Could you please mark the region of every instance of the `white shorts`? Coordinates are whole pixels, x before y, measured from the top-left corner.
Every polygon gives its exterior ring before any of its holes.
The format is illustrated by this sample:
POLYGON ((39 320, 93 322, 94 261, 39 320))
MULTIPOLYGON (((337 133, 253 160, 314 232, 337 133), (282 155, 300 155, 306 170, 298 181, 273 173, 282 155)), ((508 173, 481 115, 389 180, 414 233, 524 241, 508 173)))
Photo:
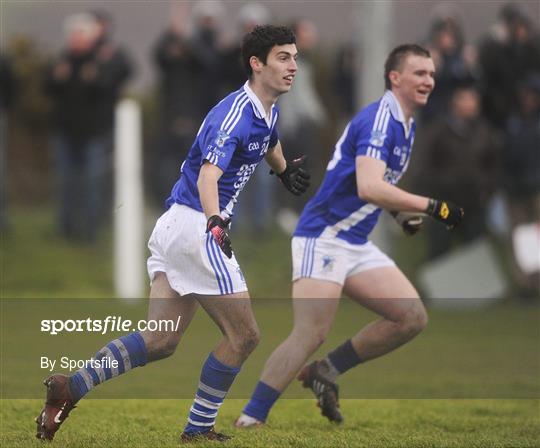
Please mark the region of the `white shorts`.
POLYGON ((339 238, 325 238, 293 237, 292 242, 293 281, 302 278, 311 278, 330 281, 343 285, 347 278, 364 271, 380 267, 395 266, 394 262, 376 246, 369 241, 361 245, 351 244, 339 238))
POLYGON ((206 218, 204 214, 184 205, 174 204, 157 221, 148 244, 151 254, 147 262, 147 270, 152 283, 156 272, 165 272, 172 288, 181 295, 193 293, 204 295, 223 295, 247 291, 246 283, 235 256, 229 259, 225 256, 213 238, 210 233, 206 233, 206 218))

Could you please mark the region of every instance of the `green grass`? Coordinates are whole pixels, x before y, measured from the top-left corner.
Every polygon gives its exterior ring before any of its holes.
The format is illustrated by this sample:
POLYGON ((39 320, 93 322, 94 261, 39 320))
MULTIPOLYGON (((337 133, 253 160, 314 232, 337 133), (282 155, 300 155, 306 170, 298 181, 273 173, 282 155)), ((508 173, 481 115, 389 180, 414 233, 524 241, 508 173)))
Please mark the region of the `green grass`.
MULTIPOLYGON (((538 328, 538 314, 531 309, 508 304, 467 312, 430 311, 430 324, 419 337, 390 355, 366 364, 343 376, 341 382, 343 398, 539 398, 540 369, 538 328)), ((105 334, 91 333, 65 333, 53 336, 40 331, 41 319, 103 319, 107 316, 117 316, 134 321, 145 317, 146 301, 127 304, 116 299, 80 300, 13 299, 1 301, 2 392, 4 398, 40 398, 43 392, 40 381, 48 374, 39 364, 41 355, 56 359, 65 356, 75 359, 87 359, 114 338, 121 336, 121 332, 105 334)), ((93 398, 190 398, 197 383, 199 369, 208 353, 213 349, 220 337, 219 330, 200 309, 174 356, 131 373, 120 379, 109 382, 96 390, 93 398)), ((283 299, 254 299, 253 306, 261 331, 261 343, 247 361, 231 392, 233 398, 245 398, 249 396, 267 358, 275 347, 287 336, 292 324, 291 301, 283 299)), ((355 304, 344 300, 339 309, 335 324, 326 342, 318 352, 319 356, 343 341, 375 317, 355 304)), ((308 398, 308 394, 295 383, 287 392, 288 398, 308 398)))
POLYGON ((112 255, 112 239, 108 231, 103 231, 103 238, 95 245, 71 243, 60 237, 54 225, 54 216, 51 208, 18 209, 10 211, 10 228, 1 235, 1 275, 0 298, 48 298, 109 297, 113 296, 112 255))
MULTIPOLYGON (((113 242, 110 230, 104 230, 99 241, 93 245, 71 243, 59 236, 54 226, 54 215, 51 207, 30 208, 11 210, 11 225, 9 230, 1 235, 1 271, 0 298, 80 298, 113 297, 113 242)), ((291 288, 290 279, 291 266, 289 238, 276 231, 263 238, 235 238, 233 242, 236 255, 240 262, 253 297, 289 297, 291 288)), ((147 216, 146 235, 149 237, 157 216, 147 216)), ((143 261, 140 274, 147 279, 146 268, 143 261)))
MULTIPOLYGON (((538 414, 538 402, 533 400, 342 400, 342 407, 346 420, 342 426, 331 425, 319 415, 311 400, 281 400, 276 406, 266 426, 248 430, 238 430, 231 426, 245 402, 239 400, 227 400, 221 409, 217 429, 234 437, 226 446, 233 447, 395 447, 471 447, 537 447, 540 434, 538 414)), ((69 419, 58 433, 54 445, 64 447, 172 447, 179 446, 178 438, 187 416, 191 400, 85 400, 71 415, 69 419)), ((33 419, 42 405, 38 400, 3 400, 2 405, 2 446, 15 447, 44 446, 33 438, 35 427, 33 419)), ((217 446, 207 442, 196 446, 217 446)))
MULTIPOLYGON (((538 306, 522 307, 511 301, 487 308, 459 311, 429 310, 430 324, 422 335, 394 353, 353 370, 340 379, 343 411, 347 420, 342 427, 331 426, 320 417, 308 392, 295 382, 277 404, 266 427, 244 432, 232 428, 232 423, 252 391, 267 356, 290 330, 292 319, 290 299, 290 240, 277 232, 260 239, 234 239, 234 244, 252 293, 255 313, 262 332, 262 342, 246 363, 220 413, 217 428, 235 436, 227 446, 280 447, 356 446, 405 447, 539 447, 540 427, 540 318, 538 306)), ((97 246, 76 246, 55 236, 50 209, 13 210, 11 231, 2 237, 1 300, 0 426, 2 447, 43 446, 32 438, 35 430, 34 419, 42 405, 44 390, 41 381, 48 373, 39 367, 39 356, 67 356, 85 360, 118 334, 67 334, 52 336, 39 332, 41 318, 102 318, 112 314, 135 320, 145 317, 146 301, 129 304, 113 299, 111 234, 107 233, 97 246)), ((77 408, 59 434, 55 446, 69 447, 150 446, 176 446, 198 380, 200 365, 219 339, 219 332, 202 311, 198 313, 175 355, 100 386, 77 408)), ((372 314, 344 299, 328 339, 318 352, 320 356, 374 318, 372 314)))

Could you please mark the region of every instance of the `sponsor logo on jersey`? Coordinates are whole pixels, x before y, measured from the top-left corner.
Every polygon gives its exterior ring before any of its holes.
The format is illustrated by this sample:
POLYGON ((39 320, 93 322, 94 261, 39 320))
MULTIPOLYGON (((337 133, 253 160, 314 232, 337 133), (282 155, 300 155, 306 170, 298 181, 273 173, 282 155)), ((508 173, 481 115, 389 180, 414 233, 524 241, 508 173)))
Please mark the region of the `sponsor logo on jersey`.
POLYGON ((371 132, 371 136, 369 141, 370 145, 379 147, 383 146, 386 135, 385 133, 379 130, 372 130, 371 132))
POLYGON ((240 191, 242 190, 255 170, 258 164, 254 163, 255 164, 243 164, 237 172, 236 175, 239 176, 237 181, 234 184, 234 188, 240 191))
POLYGON ((214 154, 220 157, 224 158, 226 157, 226 153, 211 145, 208 145, 208 150, 212 152, 214 154))
POLYGON ((403 146, 401 149, 401 155, 400 162, 399 162, 401 166, 404 166, 406 162, 408 157, 409 149, 407 146, 403 146))
POLYGON ((219 130, 217 134, 217 137, 215 141, 216 146, 220 148, 224 146, 225 142, 231 137, 225 131, 221 130, 219 130))
POLYGON ((259 142, 250 142, 248 146, 248 151, 252 151, 259 150, 260 146, 259 147, 259 142))

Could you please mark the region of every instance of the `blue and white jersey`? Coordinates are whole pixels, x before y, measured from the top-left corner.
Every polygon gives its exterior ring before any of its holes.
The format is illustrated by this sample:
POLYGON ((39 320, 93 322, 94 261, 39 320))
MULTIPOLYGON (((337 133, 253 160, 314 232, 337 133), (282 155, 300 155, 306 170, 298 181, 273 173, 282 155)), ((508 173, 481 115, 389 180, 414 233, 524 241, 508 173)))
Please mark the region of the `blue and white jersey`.
POLYGON ((278 142, 277 124, 279 109, 274 105, 267 117, 262 103, 246 82, 243 87, 227 96, 210 111, 203 122, 185 161, 182 165, 180 178, 173 187, 171 195, 166 202, 168 208, 174 203, 183 204, 202 212, 197 183, 201 165, 207 161, 220 168, 224 172, 218 182, 219 205, 222 216, 232 216, 232 211, 238 197, 259 163, 264 157, 269 148, 273 148, 278 142))
POLYGON ((407 169, 414 139, 415 125, 413 119, 406 123, 403 111, 394 94, 388 89, 380 100, 367 106, 358 113, 347 126, 336 145, 332 160, 329 162, 324 181, 316 194, 305 207, 294 234, 294 236, 340 238, 352 244, 364 244, 375 225, 381 212, 380 208, 359 198, 357 188, 355 163, 358 156, 366 156, 384 161, 386 165, 384 180, 389 183, 395 185, 407 169))

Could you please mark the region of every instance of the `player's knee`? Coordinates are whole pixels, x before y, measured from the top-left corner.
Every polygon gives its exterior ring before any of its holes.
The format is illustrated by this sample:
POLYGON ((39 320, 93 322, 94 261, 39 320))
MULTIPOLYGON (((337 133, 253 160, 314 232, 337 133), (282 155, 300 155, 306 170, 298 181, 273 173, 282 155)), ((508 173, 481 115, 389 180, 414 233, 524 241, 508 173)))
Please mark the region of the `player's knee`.
POLYGON ((247 356, 255 349, 258 344, 260 340, 260 334, 259 330, 256 326, 254 327, 250 327, 246 329, 242 333, 242 334, 235 337, 231 340, 231 344, 234 351, 238 353, 241 356, 247 356))
POLYGON ((298 343, 309 347, 313 351, 319 348, 326 340, 329 331, 329 327, 325 325, 313 325, 315 326, 303 327, 296 327, 293 331, 293 337, 298 343))
POLYGON ((159 332, 154 332, 146 334, 145 339, 147 346, 147 350, 151 358, 156 359, 161 359, 166 358, 174 354, 175 351, 180 339, 179 335, 175 333, 159 332))
POLYGON ((407 313, 401 323, 403 333, 410 337, 414 337, 424 330, 427 325, 428 321, 428 317, 426 312, 423 306, 416 307, 407 313))
POLYGON ((244 344, 247 352, 250 353, 255 349, 258 344, 260 340, 260 332, 258 328, 256 327, 252 327, 248 332, 248 333, 245 338, 245 344, 244 344))
POLYGON ((172 338, 167 338, 163 343, 162 347, 161 348, 161 352, 164 357, 168 357, 173 355, 178 345, 179 340, 178 338, 174 338, 170 337, 172 338))

